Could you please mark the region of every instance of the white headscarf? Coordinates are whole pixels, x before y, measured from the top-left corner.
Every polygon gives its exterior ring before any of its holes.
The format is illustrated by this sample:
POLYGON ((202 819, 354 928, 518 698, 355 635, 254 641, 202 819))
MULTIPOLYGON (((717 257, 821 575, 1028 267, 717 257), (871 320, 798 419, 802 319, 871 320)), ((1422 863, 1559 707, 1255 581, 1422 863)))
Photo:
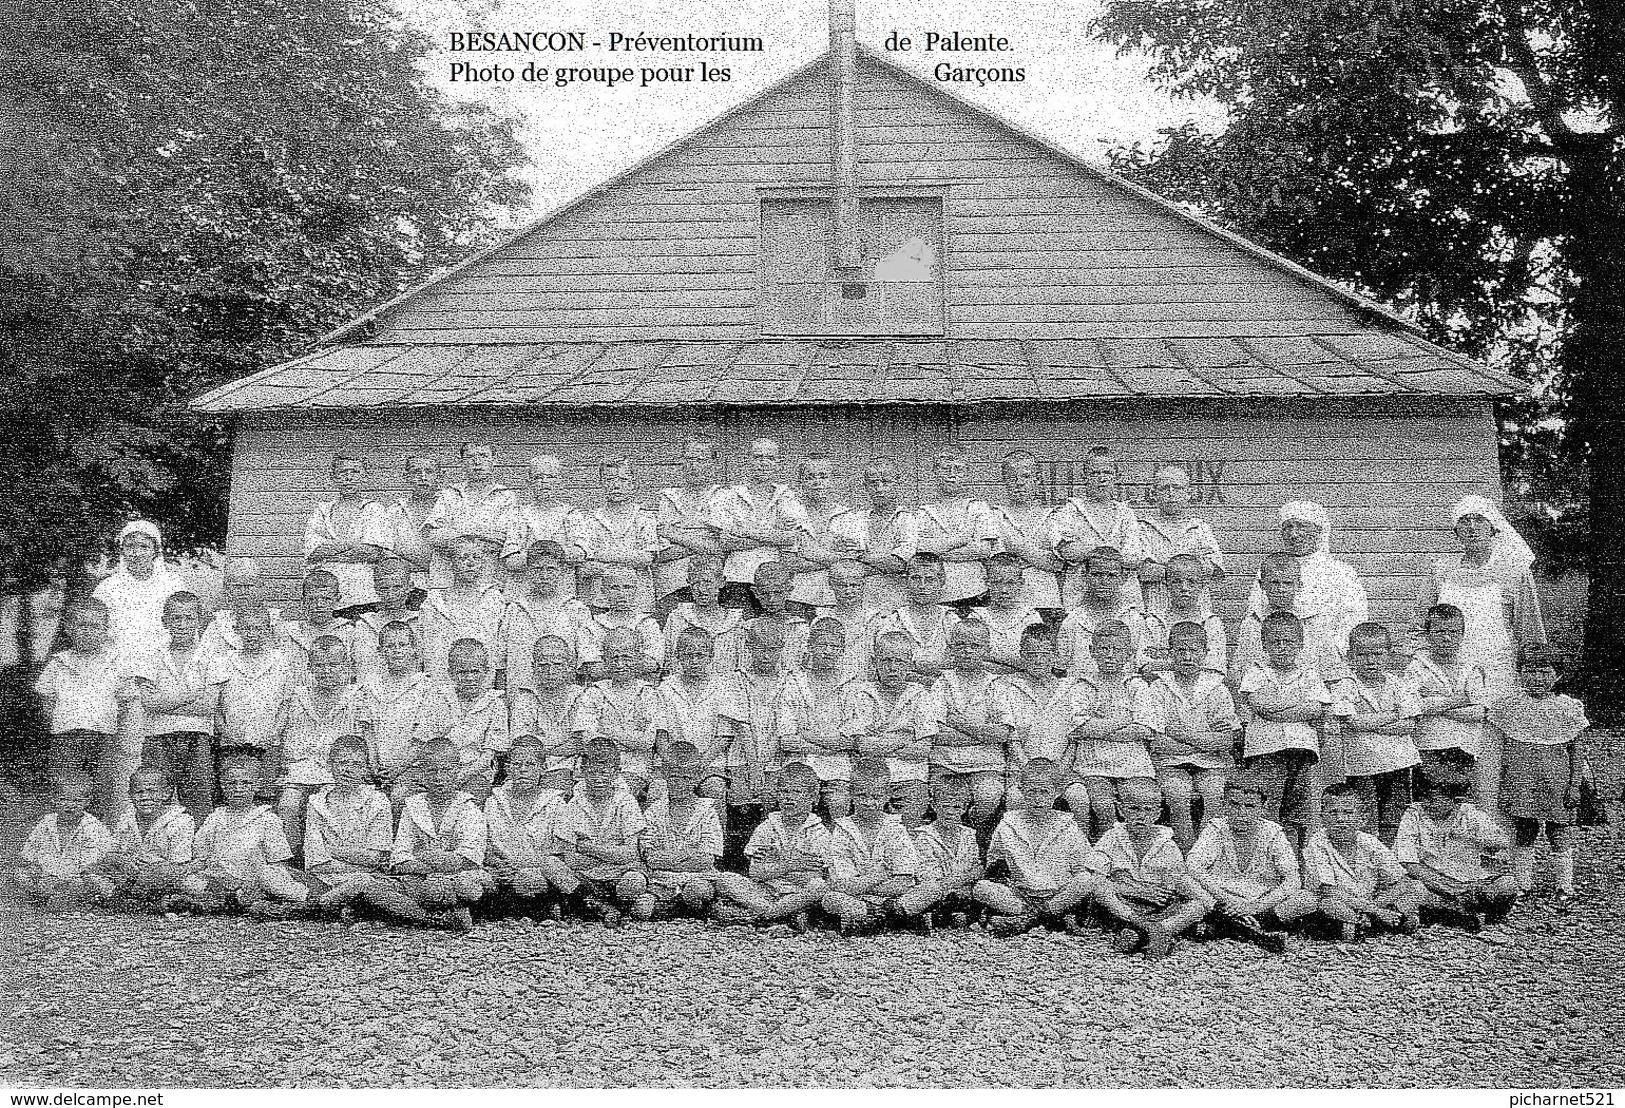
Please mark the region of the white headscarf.
POLYGON ((1487 520, 1494 529, 1491 550, 1491 560, 1499 559, 1517 574, 1527 572, 1535 559, 1532 550, 1495 504, 1484 496, 1469 495, 1461 498, 1451 508, 1452 526, 1458 525, 1467 515, 1478 515, 1487 520))
MULTIPOLYGON (((1297 557, 1301 578, 1301 587, 1294 607, 1300 618, 1332 616, 1328 629, 1334 643, 1340 643, 1352 627, 1368 618, 1368 598, 1363 584, 1352 567, 1330 556, 1331 523, 1323 505, 1308 501, 1291 501, 1282 505, 1278 513, 1281 525, 1294 521, 1319 527, 1319 539, 1315 552, 1297 557)), ((1255 580, 1251 596, 1251 609, 1262 618, 1270 607, 1259 583, 1255 580)))
MULTIPOLYGON (((156 576, 166 573, 166 567, 163 557, 163 545, 160 531, 156 524, 146 520, 134 520, 127 523, 118 533, 117 542, 122 547, 123 540, 132 535, 138 534, 149 538, 154 545, 155 551, 152 566, 152 574, 156 576)), ((119 564, 114 572, 128 575, 128 567, 121 550, 119 564)))
POLYGON ((153 559, 152 571, 147 578, 138 578, 130 573, 121 552, 119 566, 95 588, 94 595, 108 605, 110 635, 115 645, 126 651, 138 652, 162 646, 166 639, 161 620, 163 604, 172 593, 186 590, 186 582, 166 566, 162 554, 163 545, 159 528, 150 521, 136 520, 126 524, 118 534, 119 542, 133 534, 140 534, 152 540, 158 550, 153 559))

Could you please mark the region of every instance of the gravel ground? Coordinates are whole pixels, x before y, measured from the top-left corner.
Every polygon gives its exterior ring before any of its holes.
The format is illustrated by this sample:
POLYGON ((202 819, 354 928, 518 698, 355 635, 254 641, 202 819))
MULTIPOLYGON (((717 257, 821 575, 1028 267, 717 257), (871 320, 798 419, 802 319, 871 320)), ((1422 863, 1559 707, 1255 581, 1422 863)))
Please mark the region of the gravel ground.
POLYGON ((1599 832, 1589 832, 1582 853, 1583 911, 1563 918, 1536 900, 1493 933, 1512 942, 1504 947, 1443 928, 1351 946, 1301 942, 1283 959, 1229 941, 1189 945, 1160 965, 1111 954, 1103 937, 1041 933, 1002 941, 975 931, 841 940, 830 933, 796 936, 683 922, 604 929, 583 924, 488 923, 466 936, 360 926, 78 914, 51 918, 9 901, 0 904, 0 1085, 53 1086, 983 1086, 1325 1086, 1616 1087, 1625 1085, 1625 1021, 1620 1010, 1625 914, 1620 862, 1597 867, 1599 832))

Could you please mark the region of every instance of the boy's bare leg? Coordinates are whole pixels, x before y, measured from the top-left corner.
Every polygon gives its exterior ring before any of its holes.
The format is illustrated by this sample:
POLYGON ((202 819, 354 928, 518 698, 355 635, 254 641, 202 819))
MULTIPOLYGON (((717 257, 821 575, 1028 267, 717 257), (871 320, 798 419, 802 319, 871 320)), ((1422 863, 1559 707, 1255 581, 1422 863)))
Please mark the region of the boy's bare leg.
POLYGON ((1158 779, 1163 791, 1170 822, 1176 841, 1182 852, 1188 853, 1196 839, 1192 804, 1194 792, 1191 774, 1181 767, 1168 767, 1159 772, 1158 779))
POLYGON ((652 918, 655 906, 655 899, 649 891, 647 875, 638 870, 630 870, 616 881, 615 892, 617 899, 627 906, 629 915, 640 921, 647 921, 652 918))
POLYGON ((1317 900, 1314 895, 1300 889, 1276 905, 1273 911, 1277 919, 1284 924, 1290 924, 1308 916, 1317 909, 1317 900))
MULTIPOLYGON (((742 906, 757 916, 766 917, 775 907, 775 901, 763 892, 760 886, 748 877, 743 875, 724 871, 719 871, 710 877, 719 895, 725 901, 742 906)), ((817 903, 814 897, 811 903, 817 903)), ((794 911, 806 910, 799 908, 794 911)))
POLYGON ((790 919, 802 912, 806 912, 821 904, 823 898, 828 891, 827 883, 819 879, 811 882, 805 888, 770 901, 766 909, 759 917, 764 923, 790 919))
POLYGON ((694 912, 702 912, 718 898, 718 887, 711 879, 697 875, 682 882, 679 891, 679 899, 685 907, 694 912))
POLYGON ((872 915, 869 905, 857 896, 829 889, 822 897, 821 904, 824 910, 838 917, 844 924, 862 924, 871 921, 872 915))
POLYGON ((277 802, 277 813, 284 825, 284 830, 289 844, 298 850, 303 841, 304 808, 306 799, 306 791, 296 786, 287 786, 280 791, 277 802))
POLYGON ((1058 918, 1071 912, 1088 899, 1096 884, 1096 879, 1090 875, 1078 875, 1071 878, 1044 901, 1043 915, 1058 918))
POLYGON ((1012 888, 1003 884, 987 880, 980 880, 973 886, 972 895, 973 899, 1000 915, 1015 916, 1026 914, 1028 910, 1027 902, 1012 888))
POLYGON ((920 884, 896 898, 897 908, 902 915, 911 917, 921 915, 944 901, 950 891, 944 882, 939 881, 921 882, 920 884))

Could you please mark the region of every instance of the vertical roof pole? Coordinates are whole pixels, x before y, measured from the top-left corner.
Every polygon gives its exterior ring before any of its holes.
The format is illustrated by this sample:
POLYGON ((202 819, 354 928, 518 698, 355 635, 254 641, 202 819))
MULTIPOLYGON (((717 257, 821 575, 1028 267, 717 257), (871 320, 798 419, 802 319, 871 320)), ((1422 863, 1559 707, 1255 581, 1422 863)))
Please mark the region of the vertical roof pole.
POLYGON ((832 137, 832 181, 834 196, 835 268, 838 279, 858 282, 863 259, 858 220, 857 147, 854 99, 856 77, 855 0, 830 0, 831 117, 832 137))

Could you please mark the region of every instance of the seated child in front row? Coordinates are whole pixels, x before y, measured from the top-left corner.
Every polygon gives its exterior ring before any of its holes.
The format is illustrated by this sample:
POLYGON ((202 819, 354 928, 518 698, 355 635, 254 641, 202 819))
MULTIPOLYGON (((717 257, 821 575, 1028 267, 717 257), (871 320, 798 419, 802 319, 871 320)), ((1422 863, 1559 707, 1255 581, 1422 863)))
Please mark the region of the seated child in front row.
POLYGON ((293 852, 286 834, 285 823, 269 806, 255 803, 263 771, 254 758, 238 755, 224 761, 218 778, 223 801, 205 820, 194 837, 189 876, 182 881, 183 894, 165 902, 166 906, 212 911, 235 905, 254 911, 266 911, 263 905, 278 903, 305 904, 310 892, 287 868, 293 852))
POLYGON ((53 775, 53 811, 39 820, 22 847, 14 877, 20 888, 50 911, 64 911, 81 904, 102 902, 113 893, 113 883, 97 869, 114 844, 104 824, 86 811, 96 790, 92 777, 81 771, 66 769, 53 775))
POLYGON ((973 898, 974 888, 986 873, 976 832, 964 823, 971 797, 964 777, 941 773, 930 782, 930 805, 934 820, 909 828, 919 860, 919 884, 898 898, 899 915, 923 919, 928 930, 939 920, 965 927, 980 907, 973 898))
POLYGON ((1286 938, 1273 929, 1292 924, 1316 909, 1316 899, 1303 891, 1297 856, 1281 826, 1263 817, 1264 786, 1248 777, 1226 783, 1224 794, 1224 815, 1209 820, 1187 857, 1187 867, 1217 907, 1208 919, 1218 933, 1256 943, 1266 950, 1279 954, 1286 950, 1286 938))
POLYGON ((196 823, 186 809, 172 801, 172 784, 163 768, 140 766, 130 779, 131 806, 113 832, 113 847, 97 868, 113 882, 115 892, 135 903, 154 903, 159 896, 179 891, 191 860, 196 823))
POLYGON ((1580 802, 1581 760, 1578 739, 1590 726, 1580 701, 1553 691, 1563 665, 1560 653, 1545 643, 1525 643, 1520 650, 1518 671, 1523 690, 1495 701, 1486 717, 1504 740, 1500 796, 1502 811, 1512 819, 1515 837, 1514 873, 1523 894, 1533 887, 1534 848, 1543 826, 1551 849, 1558 910, 1568 911, 1577 899, 1574 881, 1575 852, 1573 837, 1580 802))
POLYGON ((697 788, 709 769, 699 750, 689 742, 674 742, 666 748, 663 769, 666 793, 651 803, 645 814, 647 825, 641 849, 657 914, 704 913, 720 900, 739 905, 757 915, 771 908, 771 899, 759 892, 749 878, 716 868, 724 847, 720 799, 698 795, 697 788))
POLYGON ((392 916, 409 922, 441 925, 464 931, 473 926, 469 906, 483 897, 490 879, 484 871, 488 840, 486 821, 480 806, 461 787, 463 763, 452 742, 439 738, 424 745, 416 775, 425 790, 406 798, 390 855, 391 881, 377 882, 369 900, 392 916))
POLYGON ((566 793, 547 785, 544 770, 546 754, 542 742, 532 735, 521 735, 513 740, 506 767, 506 782, 494 789, 484 805, 488 836, 486 871, 494 888, 497 910, 562 919, 562 899, 575 895, 580 883, 563 862, 557 830, 566 802, 566 793))
POLYGON ((1401 822, 1393 853, 1409 875, 1425 887, 1422 905, 1476 933, 1486 918, 1498 923, 1512 910, 1519 892, 1514 876, 1503 872, 1511 841, 1493 819, 1464 799, 1472 792, 1468 777, 1460 772, 1442 768, 1423 771, 1420 801, 1409 806, 1401 822))
POLYGON ((311 903, 323 908, 336 908, 357 902, 382 874, 389 859, 394 837, 393 811, 388 796, 369 783, 372 757, 368 742, 359 736, 349 734, 335 740, 329 754, 329 770, 333 782, 312 796, 306 808, 303 847, 304 871, 316 893, 311 903))
POLYGON ((787 920, 796 930, 805 931, 809 925, 808 912, 819 903, 828 888, 827 875, 830 859, 830 832, 814 811, 819 795, 819 780, 813 770, 803 762, 789 762, 780 769, 777 785, 777 805, 753 831, 743 851, 749 860, 749 876, 771 903, 759 917, 764 922, 787 920))
POLYGON ((1086 900, 1095 882, 1085 866, 1090 844, 1073 816, 1054 807, 1061 794, 1060 769, 1052 760, 1036 756, 1022 770, 1019 786, 1027 807, 1006 812, 996 828, 987 852, 988 876, 974 886, 974 897, 999 917, 989 922, 990 931, 1007 935, 1025 931, 1043 920, 1063 920, 1086 900))
POLYGON ((1204 918, 1214 905, 1212 899, 1190 874, 1171 829, 1155 824, 1162 811, 1163 794, 1153 778, 1145 777, 1125 780, 1119 790, 1117 804, 1123 818, 1102 836, 1088 856, 1086 866, 1099 877, 1091 896, 1116 932, 1113 948, 1127 954, 1142 949, 1149 960, 1170 954, 1181 936, 1204 918))
POLYGON ((564 863, 579 882, 580 906, 610 927, 620 927, 623 907, 637 920, 651 919, 656 905, 641 860, 641 843, 648 824, 629 788, 621 782, 621 747, 610 739, 600 738, 587 741, 582 757, 582 782, 560 816, 556 834, 562 847, 564 863))
POLYGON ((1370 927, 1376 925, 1410 934, 1420 926, 1418 911, 1424 889, 1408 875, 1394 854, 1377 839, 1361 830, 1365 810, 1353 786, 1342 783, 1329 786, 1323 796, 1323 828, 1311 835, 1303 847, 1304 888, 1317 898, 1317 915, 1332 924, 1344 940, 1356 940, 1370 927))
POLYGON ((823 909, 839 918, 842 934, 900 916, 897 899, 918 884, 919 861, 911 837, 899 818, 885 810, 892 795, 892 783, 883 760, 863 758, 853 769, 853 813, 836 821, 831 831, 829 888, 822 900, 823 909))

